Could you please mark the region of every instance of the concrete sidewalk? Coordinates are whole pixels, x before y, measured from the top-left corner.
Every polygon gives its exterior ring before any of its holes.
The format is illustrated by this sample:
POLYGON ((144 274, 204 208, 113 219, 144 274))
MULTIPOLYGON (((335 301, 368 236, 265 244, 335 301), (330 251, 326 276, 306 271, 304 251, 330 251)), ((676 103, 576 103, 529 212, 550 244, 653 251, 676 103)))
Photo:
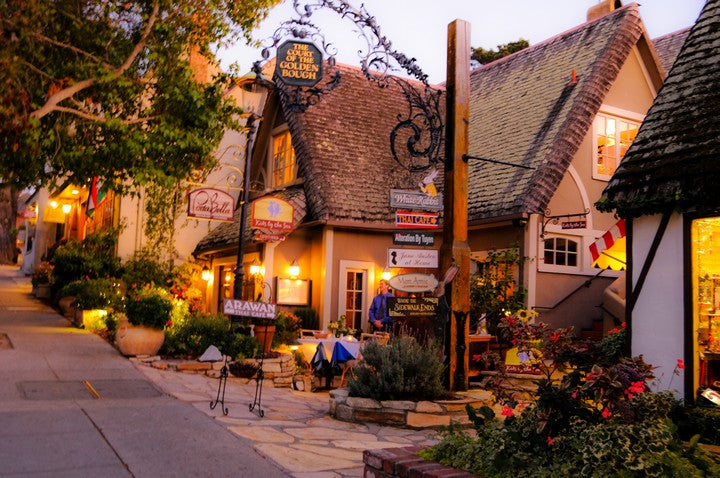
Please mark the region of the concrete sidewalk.
POLYGON ((0 267, 0 334, 6 333, 15 348, 3 350, 0 336, 0 464, 0 476, 85 476, 99 473, 105 476, 263 476, 328 477, 359 477, 363 475, 362 450, 437 443, 436 432, 341 422, 328 417, 328 393, 297 392, 265 383, 262 391, 263 418, 248 409, 255 396, 255 384, 229 378, 224 399, 230 414, 224 416, 219 406, 212 411, 208 405, 217 397, 218 380, 202 375, 159 369, 137 360, 124 358, 100 337, 71 327, 60 315, 29 296, 29 279, 17 275, 16 269, 0 267), (82 380, 87 380, 102 396, 97 401, 89 396, 82 380))
POLYGON ((72 477, 99 476, 108 477, 261 476, 268 478, 289 475, 255 451, 251 441, 231 432, 222 424, 207 417, 192 405, 165 394, 100 337, 69 326, 68 321, 51 309, 31 297, 29 279, 19 275, 17 269, 0 265, 0 477, 72 477), (101 398, 95 400, 83 381, 93 386, 101 398))

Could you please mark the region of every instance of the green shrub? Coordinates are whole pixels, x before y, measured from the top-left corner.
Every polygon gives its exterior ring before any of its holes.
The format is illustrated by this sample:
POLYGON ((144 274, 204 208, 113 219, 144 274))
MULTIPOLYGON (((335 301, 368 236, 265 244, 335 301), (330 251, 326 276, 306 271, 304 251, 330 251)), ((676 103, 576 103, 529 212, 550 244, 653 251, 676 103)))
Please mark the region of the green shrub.
POLYGON ((162 355, 177 356, 191 356, 196 357, 202 354, 209 346, 214 345, 226 354, 226 345, 230 338, 230 322, 227 317, 221 314, 200 314, 196 315, 190 315, 182 319, 173 320, 171 326, 165 330, 166 337, 161 351, 162 355))
POLYGON ((295 310, 295 315, 300 318, 301 322, 301 328, 306 329, 311 329, 315 330, 319 329, 319 316, 316 310, 310 307, 300 307, 295 310))
POLYGON ((35 268, 32 274, 31 279, 31 283, 33 287, 48 284, 52 285, 54 278, 53 272, 54 266, 47 262, 43 262, 35 268))
POLYGON ((69 283, 60 288, 56 296, 58 299, 63 297, 76 296, 79 292, 84 286, 86 281, 85 279, 79 279, 81 280, 76 280, 69 283))
POLYGON ((301 326, 301 319, 294 314, 281 311, 277 313, 274 323, 276 327, 276 330, 272 340, 272 347, 276 347, 283 344, 292 344, 299 337, 301 326))
POLYGON ((172 265, 166 262, 162 262, 157 259, 157 255, 146 248, 136 252, 129 260, 125 262, 122 277, 129 287, 135 286, 140 287, 147 284, 154 284, 164 286, 168 285, 172 276, 172 265))
POLYGON ((236 360, 240 360, 246 358, 256 358, 260 356, 260 346, 257 340, 253 336, 242 334, 235 334, 228 341, 224 348, 220 348, 222 352, 236 360))
POLYGON ((689 440, 696 434, 700 434, 700 442, 715 445, 720 445, 720 409, 716 408, 707 408, 695 406, 684 406, 679 403, 672 410, 670 415, 678 430, 678 434, 682 440, 689 440))
POLYGON ((74 305, 79 309, 87 310, 96 309, 103 309, 112 308, 122 310, 123 304, 120 285, 117 279, 105 278, 99 279, 90 279, 74 281, 67 285, 61 290, 75 290, 75 298, 74 305))
POLYGON ((448 395, 442 384, 444 368, 442 351, 437 343, 433 342, 422 344, 409 335, 393 336, 388 344, 384 346, 374 342, 368 342, 362 352, 363 359, 356 368, 348 383, 350 396, 370 398, 378 400, 427 400, 440 398, 448 395))
POLYGON ((119 277, 121 269, 120 260, 115 256, 119 230, 110 228, 91 233, 82 241, 72 240, 59 244, 50 255, 49 261, 54 267, 53 272, 55 291, 75 280, 85 278, 92 279, 102 277, 119 277))
POLYGON ((170 320, 173 306, 169 293, 161 288, 148 285, 144 287, 132 289, 129 293, 125 305, 125 311, 129 322, 134 325, 142 325, 157 329, 162 329, 167 325, 170 320))

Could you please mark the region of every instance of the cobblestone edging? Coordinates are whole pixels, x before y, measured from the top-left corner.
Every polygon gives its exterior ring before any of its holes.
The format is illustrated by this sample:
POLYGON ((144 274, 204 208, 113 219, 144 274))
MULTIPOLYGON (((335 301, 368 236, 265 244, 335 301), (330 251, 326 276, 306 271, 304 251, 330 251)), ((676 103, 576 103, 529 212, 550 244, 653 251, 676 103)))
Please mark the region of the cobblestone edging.
POLYGON ((418 447, 403 447, 386 449, 366 450, 363 454, 363 461, 365 465, 363 478, 388 478, 392 477, 405 478, 470 478, 479 476, 420 458, 415 454, 422 449, 418 447))
POLYGON ((466 412, 466 405, 470 405, 476 409, 486 405, 493 407, 494 403, 493 395, 489 392, 480 390, 476 391, 458 393, 458 398, 449 400, 415 401, 406 400, 400 401, 378 401, 370 398, 350 397, 346 388, 330 391, 330 415, 339 420, 351 422, 373 422, 393 426, 416 428, 437 428, 451 426, 467 427, 471 424, 466 412))
MULTIPOLYGON (((158 356, 139 356, 130 358, 131 361, 162 370, 170 370, 187 373, 203 374, 213 378, 219 378, 224 361, 210 362, 204 362, 184 360, 164 359, 158 356)), ((292 386, 295 364, 292 354, 282 354, 276 358, 264 358, 263 363, 264 380, 266 384, 272 383, 274 388, 288 388, 292 386)), ((241 378, 230 375, 229 380, 238 381, 242 383, 247 383, 255 378, 241 378)), ((259 359, 247 359, 243 361, 259 366, 259 359)))

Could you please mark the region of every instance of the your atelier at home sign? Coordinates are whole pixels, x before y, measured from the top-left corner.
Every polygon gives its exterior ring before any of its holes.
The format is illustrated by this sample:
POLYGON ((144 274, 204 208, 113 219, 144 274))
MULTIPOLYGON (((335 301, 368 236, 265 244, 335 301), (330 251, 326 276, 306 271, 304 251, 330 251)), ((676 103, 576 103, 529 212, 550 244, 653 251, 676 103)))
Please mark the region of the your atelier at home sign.
POLYGON ((438 250, 408 249, 388 249, 388 250, 388 258, 387 262, 390 267, 407 268, 438 268, 438 250))
POLYGON ((223 314, 246 317, 269 319, 274 319, 276 314, 276 305, 262 302, 246 301, 230 299, 226 299, 223 303, 223 314))
POLYGON ((322 77, 323 59, 320 51, 313 43, 290 40, 277 47, 277 59, 275 72, 285 84, 296 86, 313 86, 320 81, 322 77))

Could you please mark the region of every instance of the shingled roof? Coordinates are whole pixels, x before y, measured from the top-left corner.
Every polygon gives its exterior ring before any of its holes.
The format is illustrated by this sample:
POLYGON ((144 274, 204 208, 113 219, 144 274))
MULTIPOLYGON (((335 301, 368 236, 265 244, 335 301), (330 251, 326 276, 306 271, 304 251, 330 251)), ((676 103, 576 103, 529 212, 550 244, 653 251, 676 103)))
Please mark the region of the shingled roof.
MULTIPOLYGON (((528 166, 535 169, 522 169, 471 159, 469 171, 469 205, 468 218, 470 224, 527 213, 543 213, 559 184, 611 86, 634 45, 653 57, 654 53, 640 18, 636 4, 630 4, 592 21, 473 71, 471 75, 470 132, 469 155, 528 166), (573 70, 576 74, 576 81, 572 82, 573 70)), ((650 74, 661 78, 658 70, 650 74)))
MULTIPOLYGON (((331 225, 346 225, 356 227, 388 229, 394 227, 394 210, 390 206, 390 189, 416 189, 424 174, 411 174, 393 159, 390 147, 390 133, 399 123, 401 115, 408 115, 408 101, 397 83, 391 80, 386 88, 380 88, 375 81, 369 81, 359 68, 338 64, 342 76, 339 86, 304 112, 293 112, 283 105, 283 111, 289 126, 298 163, 298 176, 303 178, 308 207, 308 219, 331 225)), ((423 84, 411 80, 413 85, 422 89, 423 84)), ((440 173, 436 185, 441 187, 442 177, 440 173)))
POLYGON ((669 72, 690 30, 690 27, 656 38, 652 40, 656 50, 659 59, 665 71, 669 72))
POLYGON ((635 217, 673 210, 680 212, 717 210, 720 206, 720 194, 716 191, 720 180, 720 60, 720 0, 708 0, 697 22, 692 28, 663 87, 656 98, 641 127, 635 140, 604 192, 597 208, 609 211, 615 208, 621 217, 635 217))

